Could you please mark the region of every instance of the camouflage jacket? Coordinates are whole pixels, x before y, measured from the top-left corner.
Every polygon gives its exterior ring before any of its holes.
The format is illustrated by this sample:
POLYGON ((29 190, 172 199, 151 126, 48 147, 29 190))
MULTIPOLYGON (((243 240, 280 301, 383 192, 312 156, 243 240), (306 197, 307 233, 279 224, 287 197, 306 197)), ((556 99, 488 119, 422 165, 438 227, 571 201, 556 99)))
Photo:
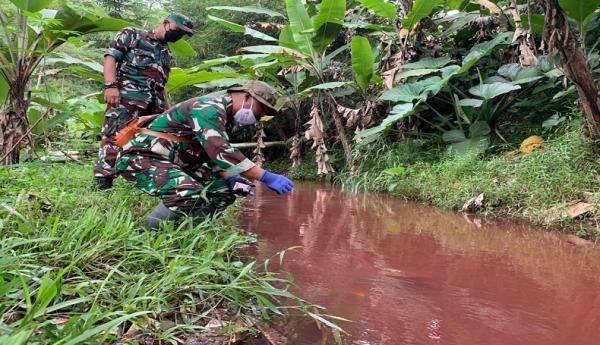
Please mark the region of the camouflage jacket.
POLYGON ((220 170, 226 170, 231 176, 248 170, 255 166, 253 162, 244 156, 238 149, 231 147, 226 129, 227 125, 227 113, 231 111, 231 98, 227 96, 203 96, 190 99, 176 105, 150 122, 145 127, 151 130, 175 135, 186 138, 196 139, 198 143, 191 144, 174 142, 146 134, 138 133, 123 149, 124 159, 130 152, 133 158, 136 154, 154 157, 172 162, 187 170, 197 171, 204 168, 208 174, 220 170))
POLYGON ((105 52, 105 56, 110 55, 117 61, 117 79, 122 99, 130 104, 146 109, 154 101, 156 109, 163 112, 166 101, 165 87, 172 65, 172 55, 166 43, 160 42, 152 32, 131 28, 125 28, 118 33, 105 52))

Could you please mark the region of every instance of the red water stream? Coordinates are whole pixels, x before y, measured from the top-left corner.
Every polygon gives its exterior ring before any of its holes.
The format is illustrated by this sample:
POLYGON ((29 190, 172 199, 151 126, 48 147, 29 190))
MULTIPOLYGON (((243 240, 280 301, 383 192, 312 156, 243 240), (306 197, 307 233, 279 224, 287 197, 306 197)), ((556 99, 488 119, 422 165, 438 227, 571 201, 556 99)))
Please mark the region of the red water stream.
MULTIPOLYGON (((386 344, 403 345, 439 344, 450 345, 492 344, 513 345, 575 345, 600 344, 600 248, 576 247, 564 241, 561 236, 533 230, 513 223, 493 222, 373 194, 352 194, 321 184, 301 183, 289 196, 278 196, 266 189, 257 189, 257 195, 245 204, 241 227, 259 235, 258 256, 262 260, 287 247, 301 245, 302 249, 286 255, 282 268, 271 265, 271 269, 292 273, 298 287, 294 292, 304 299, 325 306, 328 313, 353 320, 340 325, 351 335, 345 337, 344 343, 362 345, 386 344)), ((325 336, 309 323, 296 321, 291 327, 291 345, 324 344, 325 336)))

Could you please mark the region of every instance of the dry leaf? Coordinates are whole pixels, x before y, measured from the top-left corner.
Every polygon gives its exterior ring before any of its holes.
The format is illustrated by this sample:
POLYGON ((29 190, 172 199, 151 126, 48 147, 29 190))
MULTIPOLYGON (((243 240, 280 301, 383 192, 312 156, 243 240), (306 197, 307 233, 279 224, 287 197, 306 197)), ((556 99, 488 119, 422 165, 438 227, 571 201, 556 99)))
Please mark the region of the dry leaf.
POLYGON ((288 340, 281 334, 277 331, 267 325, 263 323, 258 323, 255 325, 270 345, 278 345, 287 344, 288 340))
POLYGON ((292 161, 292 168, 298 167, 301 163, 300 144, 301 143, 299 135, 296 134, 292 139, 292 145, 290 149, 290 158, 292 161))
POLYGON ((307 125, 309 125, 309 129, 305 133, 306 138, 313 141, 312 149, 315 149, 316 153, 316 160, 318 168, 318 174, 327 174, 334 171, 334 170, 329 162, 329 157, 327 153, 327 149, 325 144, 324 137, 323 123, 320 117, 316 100, 314 100, 311 112, 310 111, 311 118, 307 125))
POLYGON ((532 152, 542 147, 544 140, 541 136, 537 136, 535 135, 529 137, 522 142, 519 149, 521 153, 527 154, 532 152))
POLYGON ((360 117, 360 115, 361 109, 355 109, 349 108, 339 105, 337 106, 337 110, 346 120, 346 127, 350 128, 354 126, 358 121, 360 117))
POLYGON ((479 195, 470 199, 466 201, 461 210, 463 212, 474 211, 482 207, 483 205, 484 197, 484 193, 480 193, 479 195))
POLYGON ((267 147, 265 146, 263 138, 267 137, 264 131, 264 124, 261 122, 257 122, 255 125, 256 129, 256 133, 254 137, 257 143, 257 145, 253 152, 254 156, 253 160, 257 166, 262 167, 265 160, 265 155, 264 157, 263 149, 267 147))
POLYGON ((571 219, 576 218, 592 210, 593 208, 593 204, 588 203, 580 201, 567 207, 566 212, 566 213, 571 219))

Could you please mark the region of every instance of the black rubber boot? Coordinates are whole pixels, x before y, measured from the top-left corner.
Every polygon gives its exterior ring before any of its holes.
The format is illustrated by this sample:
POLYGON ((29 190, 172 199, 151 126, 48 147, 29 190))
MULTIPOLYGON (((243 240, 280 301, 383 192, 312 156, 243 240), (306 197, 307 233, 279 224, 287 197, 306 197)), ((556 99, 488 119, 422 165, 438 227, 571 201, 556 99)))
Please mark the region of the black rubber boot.
POLYGON ((160 223, 164 221, 171 221, 179 219, 182 215, 178 213, 171 210, 164 205, 162 200, 154 209, 145 219, 145 227, 147 230, 158 231, 160 228, 160 223))
POLYGON ((97 187, 99 191, 111 189, 113 186, 114 177, 97 177, 97 187))

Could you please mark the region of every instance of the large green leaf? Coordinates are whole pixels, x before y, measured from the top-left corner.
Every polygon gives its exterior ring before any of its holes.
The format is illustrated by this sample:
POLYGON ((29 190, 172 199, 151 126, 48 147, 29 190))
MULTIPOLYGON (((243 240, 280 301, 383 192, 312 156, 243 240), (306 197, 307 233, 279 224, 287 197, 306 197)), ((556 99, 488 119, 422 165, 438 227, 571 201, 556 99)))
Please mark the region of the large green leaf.
POLYGON ((166 88, 167 92, 171 92, 179 88, 216 80, 224 78, 231 78, 238 77, 241 75, 234 72, 216 72, 202 71, 194 72, 190 69, 172 68, 166 88))
POLYGON ((358 85, 363 92, 366 93, 374 73, 374 59, 371 46, 368 39, 366 37, 358 36, 354 36, 351 43, 351 48, 352 66, 355 76, 358 85))
MULTIPOLYGON (((545 18, 543 15, 533 14, 531 16, 531 29, 533 33, 540 35, 543 33, 544 29, 545 22, 545 18)), ((521 15, 521 20, 523 24, 526 28, 529 28, 529 15, 521 15)))
POLYGON ((400 72, 395 75, 395 80, 397 81, 402 79, 406 79, 412 77, 418 77, 428 75, 434 73, 436 73, 440 71, 439 69, 412 69, 400 72))
POLYGON ((312 42, 315 49, 320 52, 325 51, 330 44, 337 38, 343 26, 344 22, 346 7, 346 0, 323 0, 319 7, 319 11, 313 20, 313 25, 315 33, 312 38, 312 42))
POLYGON ((461 154, 465 154, 471 152, 480 153, 484 151, 489 145, 490 140, 489 137, 491 130, 488 124, 482 121, 477 121, 470 126, 469 131, 469 136, 468 138, 462 130, 457 129, 446 132, 442 135, 442 139, 449 144, 448 150, 450 153, 461 154))
POLYGON ((505 44, 509 44, 509 39, 514 34, 511 32, 504 32, 495 37, 493 40, 480 43, 472 47, 468 54, 464 58, 459 69, 449 65, 447 68, 453 68, 450 72, 444 75, 442 85, 446 86, 448 81, 455 76, 466 73, 478 62, 484 57, 490 55, 497 46, 505 44))
POLYGON ((385 92, 379 99, 397 102, 412 102, 416 100, 425 100, 430 93, 436 93, 441 86, 441 78, 435 76, 419 81, 409 83, 395 87, 385 92))
POLYGON ((103 66, 99 63, 95 61, 88 61, 80 59, 64 53, 59 53, 57 57, 45 59, 45 66, 51 66, 57 64, 65 64, 69 67, 66 68, 72 73, 100 82, 104 82, 103 71, 103 66))
POLYGON ((328 83, 324 83, 313 86, 303 90, 299 93, 301 96, 305 96, 310 94, 312 91, 317 90, 326 90, 338 88, 345 86, 349 84, 349 82, 326 82, 328 83))
POLYGON ((53 1, 54 0, 10 0, 12 3, 20 9, 24 11, 33 12, 37 12, 49 6, 53 1))
POLYGON ((380 125, 364 130, 356 134, 355 139, 358 142, 362 144, 366 144, 376 139, 382 132, 386 130, 392 125, 396 122, 402 119, 412 115, 415 113, 416 106, 411 103, 402 103, 395 106, 394 107, 388 116, 384 119, 380 125))
POLYGON ((300 50, 299 49, 297 42, 295 41, 293 33, 291 29, 288 25, 287 25, 282 28, 282 29, 280 33, 278 42, 280 46, 296 50, 300 50))
POLYGON ((508 83, 497 82, 490 84, 482 84, 471 88, 469 91, 472 95, 480 97, 486 100, 489 100, 504 94, 517 90, 521 89, 520 85, 515 85, 508 83))
POLYGON ((35 134, 42 134, 48 130, 48 118, 40 119, 40 118, 45 115, 43 111, 37 107, 30 106, 27 111, 27 117, 30 124, 33 124, 37 122, 36 126, 30 131, 35 134))
MULTIPOLYGON (((509 64, 505 64, 498 69, 498 74, 508 79, 513 84, 523 84, 539 80, 539 79, 543 78, 543 74, 541 70, 538 66, 535 66, 523 68, 520 64, 516 63, 509 64)), ((485 82, 489 84, 489 79, 485 82)))
POLYGON ((592 14, 596 10, 600 4, 600 0, 558 0, 560 7, 572 18, 577 21, 579 25, 582 25, 586 18, 592 14))
POLYGON ((182 57, 196 57, 197 53, 194 49, 186 40, 182 39, 178 40, 178 41, 169 43, 169 47, 172 52, 175 56, 182 57))
POLYGON ((446 2, 446 6, 448 9, 457 10, 462 8, 467 0, 447 0, 446 2))
POLYGON ((458 102, 459 105, 462 106, 466 106, 473 107, 477 108, 482 106, 483 104, 483 100, 479 99, 467 98, 468 99, 463 99, 458 102))
POLYGON ((6 100, 9 92, 10 90, 10 85, 6 79, 4 78, 3 74, 0 73, 0 106, 2 106, 6 100))
POLYGON ((450 57, 445 56, 445 57, 434 58, 432 57, 426 57, 415 62, 402 65, 400 67, 405 70, 410 69, 438 69, 447 65, 452 61, 450 57))
POLYGON ((305 56, 301 53, 292 49, 276 45, 258 45, 256 46, 250 46, 239 49, 241 51, 245 51, 254 53, 273 54, 287 55, 300 58, 305 56))
POLYGON ((227 20, 210 15, 207 15, 208 19, 216 22, 226 27, 235 32, 243 33, 250 36, 263 40, 276 42, 278 40, 274 38, 259 31, 228 21, 227 20))
POLYGON ((193 85, 198 88, 209 89, 213 88, 217 88, 221 89, 230 87, 236 85, 242 85, 250 81, 252 79, 248 76, 244 76, 237 78, 225 78, 203 83, 193 85))
POLYGON ((84 66, 89 69, 96 72, 103 73, 103 66, 99 63, 95 61, 83 60, 72 56, 65 53, 59 53, 53 58, 49 58, 45 59, 45 66, 51 66, 55 64, 65 64, 70 66, 79 65, 84 66))
POLYGON ((43 33, 47 42, 54 46, 62 45, 69 38, 89 33, 107 31, 117 31, 123 28, 134 25, 130 22, 120 19, 99 16, 97 11, 91 11, 98 8, 91 5, 91 10, 87 10, 80 8, 75 9, 63 3, 54 18, 60 21, 60 25, 51 27, 50 29, 44 31, 43 33))
POLYGON ((315 55, 314 48, 312 42, 313 24, 303 3, 301 0, 286 0, 286 5, 289 21, 289 26, 295 41, 300 51, 306 55, 311 57, 315 55))
POLYGON ((391 20, 395 19, 397 15, 397 10, 394 4, 391 3, 386 0, 357 0, 364 6, 378 15, 391 20))
POLYGON ((213 6, 205 9, 209 10, 223 10, 240 12, 244 13, 248 13, 263 14, 273 17, 286 17, 280 13, 266 8, 258 7, 246 6, 242 7, 232 6, 213 6))
POLYGON ((427 17, 440 5, 444 3, 444 0, 414 0, 412 8, 406 19, 402 20, 402 24, 404 28, 408 29, 412 29, 415 25, 423 19, 427 17))

